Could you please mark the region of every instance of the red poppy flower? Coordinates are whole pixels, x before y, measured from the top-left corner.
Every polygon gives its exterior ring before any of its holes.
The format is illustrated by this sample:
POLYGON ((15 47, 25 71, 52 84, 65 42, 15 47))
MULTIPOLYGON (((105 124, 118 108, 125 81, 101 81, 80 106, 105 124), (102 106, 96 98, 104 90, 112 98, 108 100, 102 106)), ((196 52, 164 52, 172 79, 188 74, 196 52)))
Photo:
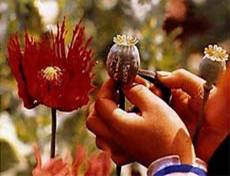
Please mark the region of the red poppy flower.
POLYGON ((194 5, 193 5, 192 1, 186 0, 168 0, 166 4, 165 15, 163 23, 163 28, 168 34, 170 33, 178 27, 180 27, 183 29, 180 35, 177 36, 178 39, 182 39, 184 41, 190 37, 195 35, 202 34, 208 31, 210 27, 209 20, 206 18, 200 15, 195 15, 196 10, 194 5))
POLYGON ((76 152, 75 158, 72 164, 69 163, 69 161, 66 161, 59 157, 56 157, 47 161, 44 165, 42 164, 40 151, 38 147, 36 146, 34 146, 34 151, 36 162, 36 167, 33 169, 32 174, 34 176, 43 176, 41 175, 48 176, 76 176, 78 172, 80 166, 83 162, 85 155, 85 151, 83 147, 82 146, 78 146, 76 152))
POLYGON ((93 156, 89 162, 88 168, 86 172, 85 171, 85 176, 109 176, 111 172, 111 168, 110 155, 108 152, 103 152, 101 153, 97 156, 93 156))
MULTIPOLYGON (((77 176, 80 166, 85 164, 86 153, 83 147, 79 145, 76 149, 76 152, 75 157, 72 163, 69 161, 64 160, 59 157, 56 157, 47 161, 45 164, 42 164, 40 151, 37 146, 34 146, 34 151, 36 162, 36 167, 33 169, 32 174, 34 176, 77 176)), ((96 156, 96 155, 91 158, 88 163, 87 170, 86 168, 84 176, 109 176, 111 172, 111 167, 110 154, 105 152, 100 153, 100 154, 96 156)))
POLYGON ((85 40, 84 28, 79 22, 75 28, 70 45, 66 48, 65 43, 65 37, 66 35, 65 24, 64 20, 61 26, 57 25, 57 35, 50 33, 42 36, 38 42, 26 32, 25 37, 24 49, 21 49, 17 35, 11 37, 8 44, 8 59, 12 72, 16 79, 18 84, 18 94, 23 100, 25 107, 32 108, 39 104, 43 104, 49 107, 64 111, 70 111, 78 108, 86 104, 89 100, 88 95, 92 87, 91 83, 92 75, 91 71, 94 64, 92 60, 92 50, 88 47, 92 39, 85 40))

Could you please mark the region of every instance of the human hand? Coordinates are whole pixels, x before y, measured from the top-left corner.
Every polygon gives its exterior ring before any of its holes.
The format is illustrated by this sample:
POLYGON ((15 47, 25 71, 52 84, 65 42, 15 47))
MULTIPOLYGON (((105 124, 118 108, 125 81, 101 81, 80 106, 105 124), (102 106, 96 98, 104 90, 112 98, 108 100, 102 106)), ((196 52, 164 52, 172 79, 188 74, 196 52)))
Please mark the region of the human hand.
POLYGON ((192 163, 195 157, 192 142, 186 127, 176 113, 162 100, 148 89, 146 86, 139 84, 123 89, 126 96, 129 101, 140 109, 140 114, 125 111, 117 107, 115 81, 109 80, 103 85, 98 94, 94 109, 87 119, 87 126, 92 132, 96 134, 96 145, 103 150, 109 150, 112 155, 112 159, 118 164, 123 164, 132 161, 137 161, 147 166, 156 159, 166 155, 175 154, 179 155, 183 163, 192 163))
MULTIPOLYGON (((230 90, 230 69, 225 74, 220 80, 218 86, 211 91, 210 96, 206 105, 205 110, 205 120, 203 124, 199 134, 197 143, 195 147, 197 156, 201 158, 206 161, 211 157, 214 152, 224 139, 229 133, 230 125, 230 115, 229 117, 230 110, 228 106, 230 102, 230 95, 228 91, 230 90)), ((171 89, 172 89, 172 98, 171 105, 173 108, 179 115, 187 127, 189 131, 191 136, 193 136, 197 120, 198 120, 201 106, 203 93, 203 85, 205 81, 197 76, 185 70, 181 69, 170 73, 163 72, 159 72, 158 76, 161 82, 171 89)))

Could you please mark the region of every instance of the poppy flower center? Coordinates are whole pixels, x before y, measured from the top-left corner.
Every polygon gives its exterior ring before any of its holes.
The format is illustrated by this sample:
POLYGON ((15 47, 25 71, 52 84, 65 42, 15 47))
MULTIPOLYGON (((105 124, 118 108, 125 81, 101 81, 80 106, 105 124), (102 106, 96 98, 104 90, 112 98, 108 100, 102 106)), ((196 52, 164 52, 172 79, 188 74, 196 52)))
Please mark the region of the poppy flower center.
POLYGON ((47 68, 41 70, 43 78, 47 79, 49 81, 57 80, 62 73, 60 68, 56 66, 50 66, 46 67, 47 68))

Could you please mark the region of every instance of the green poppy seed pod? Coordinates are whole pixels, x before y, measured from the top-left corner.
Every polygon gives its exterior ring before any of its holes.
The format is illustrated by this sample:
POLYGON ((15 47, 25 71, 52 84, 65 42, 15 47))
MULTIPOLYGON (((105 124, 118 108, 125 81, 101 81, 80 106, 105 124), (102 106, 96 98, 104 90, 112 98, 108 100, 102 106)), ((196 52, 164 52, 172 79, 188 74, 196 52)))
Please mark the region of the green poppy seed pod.
POLYGON ((127 84, 131 83, 137 74, 140 64, 140 59, 139 52, 136 46, 134 45, 139 41, 134 37, 123 35, 117 35, 113 40, 115 44, 112 46, 108 54, 106 63, 107 71, 111 78, 118 82, 122 84, 127 84))
POLYGON ((225 50, 220 47, 219 47, 216 45, 209 45, 207 49, 206 47, 204 52, 205 56, 202 59, 200 64, 199 67, 200 76, 208 82, 208 83, 212 84, 216 82, 219 76, 226 68, 226 60, 228 59, 228 55, 227 55, 225 50))

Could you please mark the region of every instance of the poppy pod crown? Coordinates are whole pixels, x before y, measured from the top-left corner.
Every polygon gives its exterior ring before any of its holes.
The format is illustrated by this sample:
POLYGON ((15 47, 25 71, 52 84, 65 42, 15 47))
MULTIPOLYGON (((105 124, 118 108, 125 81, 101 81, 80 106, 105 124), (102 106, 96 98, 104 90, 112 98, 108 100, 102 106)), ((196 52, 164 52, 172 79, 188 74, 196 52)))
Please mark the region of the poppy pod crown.
POLYGON ((228 59, 228 55, 226 51, 226 49, 225 51, 222 47, 215 45, 210 45, 206 48, 205 48, 204 52, 205 56, 214 61, 227 61, 228 59))
POLYGON ((80 21, 75 27, 71 41, 68 47, 65 44, 66 31, 65 28, 65 20, 61 25, 57 25, 57 34, 49 33, 42 36, 39 41, 35 41, 35 39, 27 33, 25 33, 24 44, 25 48, 21 48, 19 42, 17 35, 11 37, 8 43, 8 59, 12 72, 16 79, 18 84, 18 91, 19 95, 23 100, 25 107, 32 108, 39 104, 43 104, 50 107, 64 111, 70 111, 78 108, 88 103, 88 95, 92 88, 91 82, 92 76, 92 68, 94 64, 92 60, 92 50, 88 47, 92 39, 93 38, 85 39, 84 27, 83 27, 80 21))
POLYGON ((228 55, 226 51, 222 47, 215 45, 209 45, 204 51, 204 56, 201 61, 199 68, 200 73, 201 77, 205 79, 209 84, 212 84, 216 82, 219 76, 226 68, 226 62, 228 59, 228 55))
POLYGON ((117 36, 113 38, 113 42, 118 45, 129 46, 133 46, 138 43, 138 39, 132 36, 122 35, 117 35, 117 36))

